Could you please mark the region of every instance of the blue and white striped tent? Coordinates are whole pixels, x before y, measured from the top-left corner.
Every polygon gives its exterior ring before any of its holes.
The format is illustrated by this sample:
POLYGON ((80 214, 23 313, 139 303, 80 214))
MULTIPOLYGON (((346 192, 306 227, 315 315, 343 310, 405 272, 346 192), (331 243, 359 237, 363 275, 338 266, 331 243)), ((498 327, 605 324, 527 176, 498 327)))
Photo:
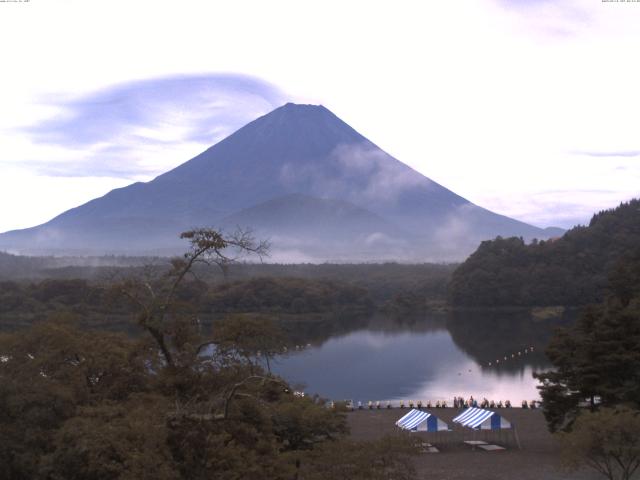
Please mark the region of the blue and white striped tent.
POLYGON ((427 412, 413 409, 397 421, 396 424, 399 428, 416 432, 418 431, 427 432, 447 431, 449 428, 447 424, 435 416, 427 412))
POLYGON ((512 428, 511 423, 495 412, 479 408, 469 408, 452 420, 453 422, 473 429, 486 430, 495 430, 508 429, 512 428))

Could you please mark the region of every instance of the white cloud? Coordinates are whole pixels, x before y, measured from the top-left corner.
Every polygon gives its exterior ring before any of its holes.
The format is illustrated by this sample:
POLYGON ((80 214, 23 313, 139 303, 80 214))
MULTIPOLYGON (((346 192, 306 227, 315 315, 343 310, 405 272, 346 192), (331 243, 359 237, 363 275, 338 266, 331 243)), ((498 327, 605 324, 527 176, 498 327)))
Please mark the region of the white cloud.
MULTIPOLYGON (((292 99, 322 103, 392 155, 458 193, 484 206, 529 222, 560 223, 588 219, 587 210, 614 206, 618 201, 638 194, 638 157, 593 158, 603 161, 602 166, 575 152, 638 152, 637 113, 640 109, 640 67, 633 61, 640 46, 640 3, 613 3, 594 1, 471 0, 467 2, 298 2, 291 0, 272 2, 127 2, 119 0, 107 2, 55 1, 0 5, 0 42, 13 47, 3 50, 3 74, 0 80, 0 167, 4 183, 14 185, 36 175, 45 163, 55 177, 38 177, 39 194, 60 211, 71 206, 65 190, 83 191, 73 201, 90 200, 93 191, 59 175, 78 175, 89 154, 97 152, 109 158, 109 168, 95 173, 104 176, 99 185, 120 186, 125 178, 144 179, 187 160, 202 141, 176 146, 198 123, 208 121, 192 109, 163 101, 152 114, 171 121, 148 121, 109 139, 109 145, 124 145, 139 170, 137 175, 102 143, 76 148, 31 143, 13 129, 63 118, 55 104, 42 104, 42 99, 56 91, 61 104, 119 84, 148 79, 207 72, 238 72, 264 79, 290 93, 292 99), (153 142, 167 139, 175 143, 170 150, 153 142), (30 174, 8 178, 18 172, 30 174)), ((2 214, 0 230, 37 223, 41 216, 26 208, 17 222, 2 214)), ((249 113, 252 99, 238 106, 233 99, 206 105, 233 113, 238 108, 249 113)), ((224 132, 211 130, 211 140, 224 132)))
POLYGON ((379 202, 386 204, 399 198, 400 195, 415 187, 430 188, 432 183, 415 173, 412 169, 390 157, 387 153, 366 142, 356 144, 340 144, 328 155, 328 162, 320 165, 314 162, 285 164, 280 171, 280 180, 285 185, 300 185, 301 179, 307 179, 310 193, 323 198, 337 198, 346 199, 362 207, 371 206, 379 202))

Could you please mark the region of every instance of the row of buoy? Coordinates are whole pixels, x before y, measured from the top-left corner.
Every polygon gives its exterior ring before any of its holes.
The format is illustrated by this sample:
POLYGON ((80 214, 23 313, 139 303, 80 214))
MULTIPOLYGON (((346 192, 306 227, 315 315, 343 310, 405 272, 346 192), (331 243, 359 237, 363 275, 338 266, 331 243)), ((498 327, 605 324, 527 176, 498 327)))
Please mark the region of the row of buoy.
MULTIPOLYGON (((346 408, 349 410, 370 410, 391 409, 396 408, 391 401, 384 402, 376 401, 370 401, 365 404, 358 400, 356 407, 351 401, 346 401, 346 408)), ((462 404, 455 403, 454 408, 461 408, 463 409, 473 407, 501 409, 502 408, 514 408, 508 399, 503 403, 501 399, 498 402, 486 400, 481 403, 470 403, 466 401, 462 404)), ((436 401, 434 405, 429 401, 425 403, 421 401, 416 402, 410 401, 406 403, 401 400, 397 408, 403 409, 407 407, 411 409, 415 408, 419 410, 424 408, 428 409, 437 408, 450 408, 445 400, 442 401, 436 401)), ((528 402, 524 399, 521 403, 521 408, 528 408, 535 409, 540 407, 541 402, 537 400, 532 400, 528 402)), ((328 405, 332 409, 336 408, 336 402, 330 401, 328 405)))
POLYGON ((499 365, 501 361, 505 362, 511 359, 514 359, 521 356, 529 353, 533 353, 535 347, 531 346, 527 348, 526 348, 522 351, 520 351, 506 355, 501 359, 499 358, 494 361, 496 362, 488 362, 488 366, 497 365, 499 365))
MULTIPOLYGON (((311 343, 309 343, 305 345, 295 345, 295 346, 291 348, 291 350, 300 351, 304 350, 311 347, 311 343)), ((286 354, 284 353, 288 353, 290 349, 287 347, 282 347, 281 353, 286 354)), ((262 356, 262 352, 258 350, 256 355, 259 357, 262 356)))
MULTIPOLYGON (((311 346, 311 344, 309 343, 305 345, 296 345, 290 350, 294 350, 298 351, 303 350, 306 348, 310 348, 311 346)), ((283 347, 282 350, 283 353, 287 353, 289 351, 288 347, 283 347)))

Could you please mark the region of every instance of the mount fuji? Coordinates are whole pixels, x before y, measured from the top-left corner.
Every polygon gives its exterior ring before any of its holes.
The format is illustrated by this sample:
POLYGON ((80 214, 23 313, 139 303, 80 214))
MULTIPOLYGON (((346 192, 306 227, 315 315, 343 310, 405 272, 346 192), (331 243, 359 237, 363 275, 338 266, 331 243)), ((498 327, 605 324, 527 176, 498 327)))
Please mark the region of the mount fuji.
POLYGON ((480 242, 500 235, 543 239, 563 233, 560 229, 542 229, 492 212, 474 204, 409 167, 382 150, 323 106, 287 104, 251 122, 194 158, 146 183, 140 182, 118 189, 63 213, 39 226, 0 234, 0 249, 29 254, 174 254, 185 248, 178 238, 180 232, 198 226, 210 226, 227 230, 239 227, 252 229, 257 237, 271 239, 273 261, 445 261, 462 259, 476 248, 480 242))

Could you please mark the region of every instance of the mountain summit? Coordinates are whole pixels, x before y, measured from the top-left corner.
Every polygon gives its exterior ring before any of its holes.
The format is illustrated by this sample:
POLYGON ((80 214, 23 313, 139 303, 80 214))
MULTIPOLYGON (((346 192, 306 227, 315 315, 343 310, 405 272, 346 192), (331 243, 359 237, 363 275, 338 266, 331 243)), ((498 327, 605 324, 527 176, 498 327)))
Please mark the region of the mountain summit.
POLYGON ((324 107, 289 103, 253 121, 194 158, 146 183, 135 183, 63 213, 43 225, 0 235, 0 248, 29 253, 170 253, 180 249, 179 232, 196 226, 250 227, 261 237, 271 237, 276 259, 287 261, 287 254, 310 261, 339 260, 447 260, 461 258, 477 247, 479 242, 499 235, 545 238, 549 236, 544 230, 491 212, 475 205, 393 158, 324 107))

